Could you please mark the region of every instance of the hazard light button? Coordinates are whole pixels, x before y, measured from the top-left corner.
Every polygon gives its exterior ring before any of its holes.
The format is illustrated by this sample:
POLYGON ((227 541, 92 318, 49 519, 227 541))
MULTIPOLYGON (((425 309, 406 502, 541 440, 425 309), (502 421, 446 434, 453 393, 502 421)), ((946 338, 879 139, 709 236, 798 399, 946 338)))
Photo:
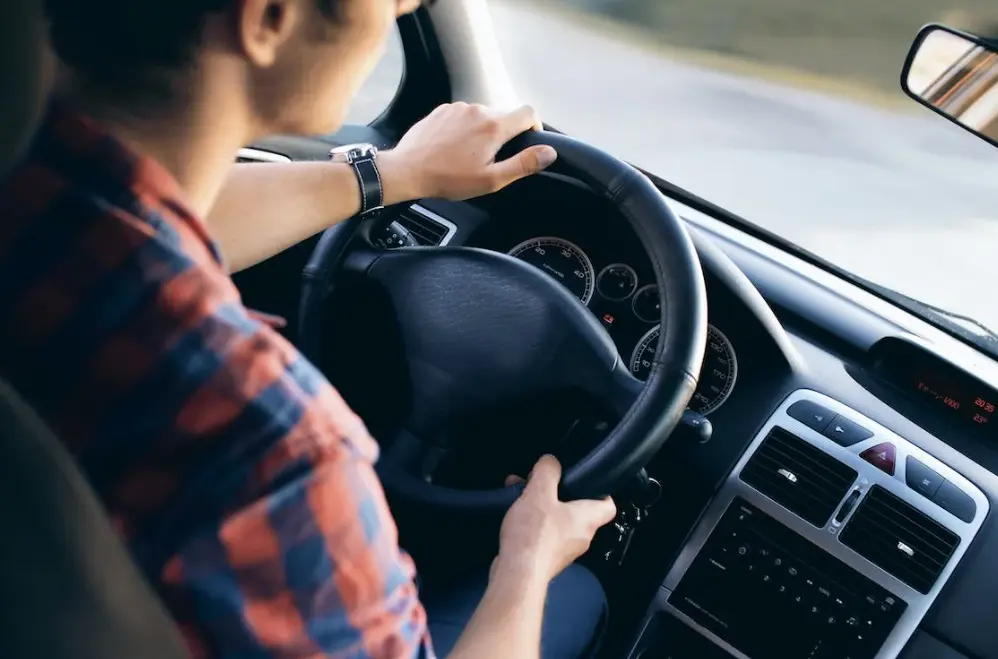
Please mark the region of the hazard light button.
POLYGON ((895 470, 896 452, 895 446, 891 443, 885 442, 874 446, 862 452, 859 456, 863 459, 889 475, 894 475, 895 470))

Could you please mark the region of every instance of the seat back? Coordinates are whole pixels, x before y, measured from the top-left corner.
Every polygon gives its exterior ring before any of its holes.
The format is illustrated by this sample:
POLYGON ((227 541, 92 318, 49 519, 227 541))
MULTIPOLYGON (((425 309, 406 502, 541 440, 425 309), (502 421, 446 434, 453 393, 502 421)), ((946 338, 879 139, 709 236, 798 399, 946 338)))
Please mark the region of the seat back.
POLYGON ((0 589, 5 601, 0 617, 0 657, 7 659, 180 659, 189 656, 175 626, 136 568, 98 501, 72 459, 52 433, 6 383, 0 382, 0 530, 0 589))
MULTIPOLYGON (((0 596, 0 656, 4 659, 182 659, 188 655, 175 626, 137 570, 93 492, 62 445, 8 385, 0 381, 0 596)), ((45 44, 41 0, 0 0, 0 176, 15 162, 33 134, 54 68, 45 44)))

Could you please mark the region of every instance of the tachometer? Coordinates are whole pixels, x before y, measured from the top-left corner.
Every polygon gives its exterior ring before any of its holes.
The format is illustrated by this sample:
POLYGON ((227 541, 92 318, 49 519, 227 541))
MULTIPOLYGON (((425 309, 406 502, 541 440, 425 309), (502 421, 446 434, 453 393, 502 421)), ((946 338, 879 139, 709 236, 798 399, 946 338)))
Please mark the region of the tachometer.
POLYGON ((595 282, 595 272, 591 261, 584 251, 576 245, 566 240, 555 237, 537 237, 523 242, 512 248, 508 254, 535 266, 559 281, 585 304, 589 303, 593 294, 595 282))
MULTIPOLYGON (((732 345, 726 336, 713 325, 709 325, 706 351, 697 387, 689 405, 690 409, 705 415, 715 411, 726 401, 734 386, 737 375, 737 357, 732 345)), ((656 326, 646 333, 638 343, 632 354, 630 368, 633 375, 642 380, 646 380, 650 371, 660 335, 660 326, 656 326)))

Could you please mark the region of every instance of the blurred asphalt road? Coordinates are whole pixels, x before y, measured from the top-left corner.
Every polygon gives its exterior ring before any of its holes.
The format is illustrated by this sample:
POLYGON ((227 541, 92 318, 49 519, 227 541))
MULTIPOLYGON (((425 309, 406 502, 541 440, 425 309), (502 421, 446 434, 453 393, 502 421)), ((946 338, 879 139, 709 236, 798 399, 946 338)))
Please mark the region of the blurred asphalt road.
MULTIPOLYGON (((512 80, 525 100, 539 108, 545 121, 655 173, 745 217, 858 274, 933 304, 966 313, 998 329, 998 298, 990 289, 998 283, 998 151, 923 109, 902 113, 778 84, 714 71, 671 59, 651 49, 614 38, 555 12, 536 10, 521 2, 492 0, 494 24, 512 80)), ((397 53, 390 52, 371 85, 395 88, 397 53)))

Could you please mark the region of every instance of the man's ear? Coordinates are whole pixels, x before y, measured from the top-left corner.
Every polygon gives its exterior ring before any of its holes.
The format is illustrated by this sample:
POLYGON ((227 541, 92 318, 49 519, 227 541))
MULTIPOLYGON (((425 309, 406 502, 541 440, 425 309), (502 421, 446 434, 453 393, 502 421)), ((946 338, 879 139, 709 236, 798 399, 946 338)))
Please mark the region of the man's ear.
POLYGON ((271 66, 276 61, 280 48, 292 35, 300 11, 299 0, 241 0, 237 5, 239 14, 237 17, 238 43, 252 63, 263 68, 271 66))

